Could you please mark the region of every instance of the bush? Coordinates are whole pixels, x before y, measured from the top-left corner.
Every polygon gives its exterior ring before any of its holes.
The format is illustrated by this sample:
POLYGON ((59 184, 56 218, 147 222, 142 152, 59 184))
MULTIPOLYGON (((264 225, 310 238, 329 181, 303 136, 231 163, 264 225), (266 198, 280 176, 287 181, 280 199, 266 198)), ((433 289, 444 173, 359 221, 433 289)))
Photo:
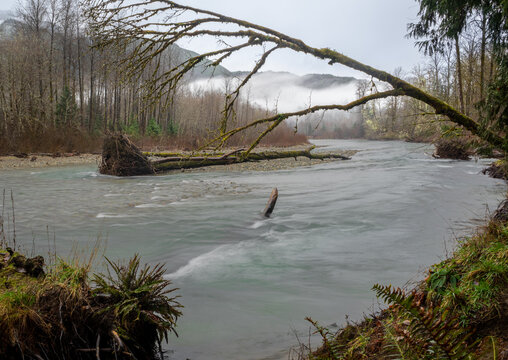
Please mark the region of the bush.
POLYGON ((150 119, 145 131, 146 135, 151 136, 159 136, 162 134, 162 130, 160 126, 156 121, 154 118, 150 119))
POLYGON ((140 269, 140 256, 136 254, 126 266, 113 262, 106 258, 113 272, 108 269, 107 274, 95 275, 93 280, 97 286, 93 291, 96 296, 106 296, 108 306, 101 311, 115 313, 116 328, 121 336, 128 338, 149 339, 147 343, 155 343, 155 340, 161 341, 168 338, 168 332, 175 332, 176 321, 181 314, 179 310, 182 306, 176 301, 176 297, 168 297, 168 295, 178 289, 170 289, 171 281, 163 279, 165 271, 161 264, 151 267, 147 265, 140 269))
POLYGON ((135 119, 131 119, 129 123, 130 124, 124 125, 122 127, 122 131, 127 135, 131 136, 136 137, 140 135, 140 131, 139 124, 135 119))
POLYGON ((166 131, 167 135, 172 136, 177 135, 178 133, 178 126, 174 121, 170 120, 167 125, 166 131))
POLYGON ((75 119, 77 112, 77 106, 74 97, 69 88, 65 86, 56 106, 56 113, 57 125, 61 126, 62 125, 68 125, 73 123, 75 119))

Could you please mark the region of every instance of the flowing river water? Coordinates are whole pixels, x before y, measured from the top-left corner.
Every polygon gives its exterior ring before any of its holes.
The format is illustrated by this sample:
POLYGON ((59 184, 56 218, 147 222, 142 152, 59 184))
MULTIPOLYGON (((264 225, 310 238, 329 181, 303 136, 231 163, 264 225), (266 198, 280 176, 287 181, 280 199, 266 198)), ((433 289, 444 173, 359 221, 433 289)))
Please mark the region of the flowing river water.
POLYGON ((17 240, 29 250, 45 253, 54 246, 60 255, 92 246, 98 236, 107 242, 106 255, 114 259, 128 258, 137 252, 145 262, 163 262, 185 308, 178 324, 179 338, 171 337, 167 348, 172 359, 286 359, 289 348, 299 340, 308 342, 309 325, 303 318, 310 316, 324 325, 342 324, 347 313, 354 321, 379 307, 370 288, 376 283, 403 286, 408 281, 421 279, 424 268, 440 260, 453 248, 454 238, 465 234, 484 220, 488 210, 493 211, 506 194, 506 183, 479 174, 488 160, 470 161, 435 160, 430 156, 432 146, 399 142, 348 140, 317 140, 317 144, 329 149, 361 149, 350 161, 338 161, 274 172, 186 172, 150 177, 118 178, 98 175, 95 167, 86 166, 0 171, 0 188, 14 193, 17 240), (279 187, 279 199, 272 218, 264 220, 260 214, 273 187, 279 187))

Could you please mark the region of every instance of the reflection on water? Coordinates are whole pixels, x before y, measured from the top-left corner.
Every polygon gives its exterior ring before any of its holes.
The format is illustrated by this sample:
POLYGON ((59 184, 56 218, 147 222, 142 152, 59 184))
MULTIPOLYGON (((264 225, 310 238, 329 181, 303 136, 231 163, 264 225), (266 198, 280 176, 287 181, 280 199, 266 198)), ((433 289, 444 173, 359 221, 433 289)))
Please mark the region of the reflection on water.
POLYGON ((61 255, 69 252, 75 243, 84 247, 100 235, 107 238, 107 255, 113 258, 126 258, 139 251, 145 261, 166 263, 169 278, 179 287, 185 309, 178 328, 180 336, 167 346, 175 359, 240 359, 287 358, 287 349, 296 342, 295 331, 305 338, 308 328, 303 317, 310 316, 324 324, 341 323, 347 313, 355 320, 378 306, 370 289, 375 282, 402 286, 410 279, 418 279, 418 272, 445 255, 445 243, 480 223, 488 209, 493 210, 506 191, 505 183, 478 174, 487 161, 469 162, 431 159, 432 149, 427 145, 390 142, 321 140, 316 142, 329 148, 362 150, 350 161, 341 161, 276 172, 210 173, 182 173, 153 177, 116 178, 98 175, 93 167, 48 168, 36 171, 24 170, 0 172, 0 188, 14 189, 18 241, 24 238, 30 248, 33 236, 39 251, 47 252, 48 225, 51 239, 55 233, 57 250, 61 255), (279 199, 272 219, 263 219, 260 214, 271 191, 276 186, 279 190, 279 199))

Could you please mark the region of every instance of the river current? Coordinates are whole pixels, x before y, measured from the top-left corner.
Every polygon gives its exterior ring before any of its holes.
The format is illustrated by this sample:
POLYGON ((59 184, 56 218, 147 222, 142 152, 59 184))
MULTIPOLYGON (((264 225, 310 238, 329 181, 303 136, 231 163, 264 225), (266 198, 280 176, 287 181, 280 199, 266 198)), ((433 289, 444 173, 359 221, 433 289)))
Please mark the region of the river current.
MULTIPOLYGON (((345 149, 362 150, 349 161, 338 161, 273 172, 184 172, 152 177, 118 178, 98 175, 95 167, 86 166, 0 171, 0 189, 12 190, 14 195, 17 239, 29 251, 47 253, 48 247, 62 255, 92 247, 98 237, 104 239, 107 257, 124 260, 137 252, 145 262, 166 264, 168 276, 179 289, 180 301, 185 307, 178 323, 179 338, 171 337, 167 348, 171 359, 286 359, 289 348, 297 343, 297 336, 304 342, 308 341, 309 325, 304 319, 307 315, 327 326, 344 323, 346 314, 354 321, 378 308, 378 303, 370 289, 376 283, 404 286, 407 282, 421 280, 425 268, 443 258, 453 249, 456 239, 483 222, 487 213, 494 210, 506 193, 506 183, 479 174, 489 160, 469 161, 436 160, 431 157, 432 146, 400 142, 349 140, 315 140, 322 150, 345 149), (263 220, 261 214, 273 186, 279 189, 279 199, 272 218, 263 220)), ((10 212, 9 197, 4 210, 10 212)))

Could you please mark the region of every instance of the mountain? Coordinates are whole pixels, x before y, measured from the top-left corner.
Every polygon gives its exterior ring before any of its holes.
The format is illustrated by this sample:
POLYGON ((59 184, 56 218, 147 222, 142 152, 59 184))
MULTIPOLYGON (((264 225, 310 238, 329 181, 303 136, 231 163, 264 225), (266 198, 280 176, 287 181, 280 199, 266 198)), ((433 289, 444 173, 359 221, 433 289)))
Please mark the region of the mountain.
MULTIPOLYGON (((356 87, 358 81, 353 77, 342 77, 329 74, 309 74, 301 76, 287 72, 261 71, 252 77, 248 88, 254 97, 263 99, 272 98, 272 100, 277 97, 281 90, 290 87, 299 93, 303 91, 307 92, 306 97, 308 98, 311 92, 317 94, 323 91, 328 92, 332 89, 336 89, 340 87, 356 87)), ((195 68, 190 77, 189 82, 203 86, 207 83, 216 88, 223 87, 224 81, 237 79, 238 80, 244 79, 249 73, 248 71, 237 71, 233 72, 220 65, 216 67, 208 66, 213 62, 209 60, 205 60, 195 68)), ((200 54, 174 45, 173 49, 179 58, 180 62, 200 54)))
POLYGON ((15 28, 19 23, 19 22, 15 17, 11 11, 0 11, 0 34, 5 34, 9 36, 13 35, 15 32, 15 28))
MULTIPOLYGON (((230 71, 224 67, 220 65, 215 67, 211 66, 212 61, 207 59, 202 62, 196 66, 192 73, 191 78, 194 80, 213 77, 228 77, 232 75, 230 71)), ((178 61, 182 62, 186 60, 199 55, 198 53, 181 47, 175 44, 171 47, 171 51, 175 52, 178 59, 178 61)))
POLYGON ((356 82, 358 80, 353 77, 340 77, 329 74, 309 74, 301 77, 300 83, 299 84, 304 87, 312 89, 323 89, 345 85, 352 82, 356 82))

